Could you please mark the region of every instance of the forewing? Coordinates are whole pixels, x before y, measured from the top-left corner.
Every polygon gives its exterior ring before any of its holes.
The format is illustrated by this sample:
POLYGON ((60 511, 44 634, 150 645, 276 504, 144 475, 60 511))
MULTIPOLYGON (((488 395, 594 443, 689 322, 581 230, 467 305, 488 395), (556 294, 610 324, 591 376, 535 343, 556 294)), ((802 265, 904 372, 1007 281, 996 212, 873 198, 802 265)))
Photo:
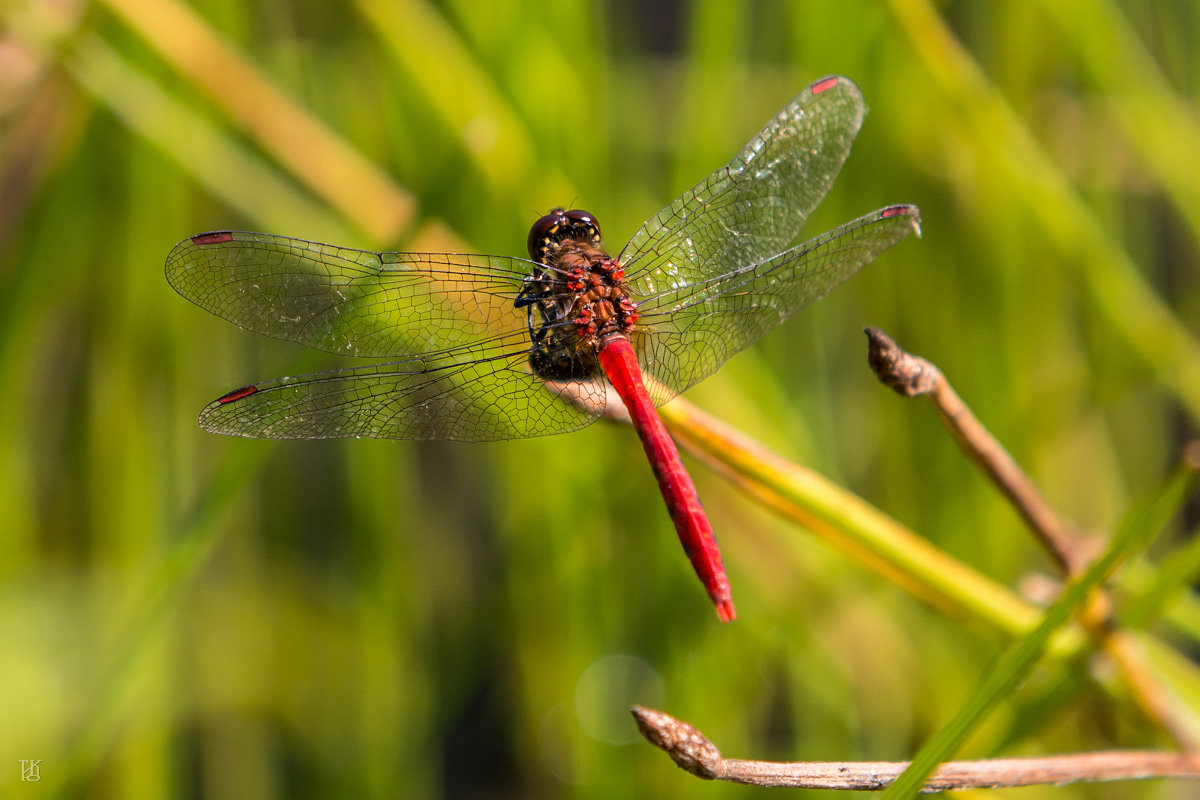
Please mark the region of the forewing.
POLYGON ((754 342, 793 313, 820 298, 911 232, 919 234, 919 210, 913 205, 898 205, 875 211, 758 263, 751 263, 708 280, 668 290, 643 300, 639 305, 640 331, 635 343, 644 372, 654 379, 648 387, 659 404, 713 373, 726 359, 754 342))
POLYGON ((527 319, 512 306, 529 262, 501 256, 369 252, 267 234, 243 232, 216 232, 194 236, 177 244, 166 261, 166 278, 180 294, 208 311, 247 330, 346 356, 392 358, 469 347, 491 337, 525 329, 527 319))
POLYGON ((637 299, 678 287, 699 283, 743 265, 759 263, 797 243, 804 222, 829 189, 842 166, 862 122, 865 107, 856 84, 842 76, 819 80, 797 96, 730 162, 657 213, 631 239, 620 258, 637 299))

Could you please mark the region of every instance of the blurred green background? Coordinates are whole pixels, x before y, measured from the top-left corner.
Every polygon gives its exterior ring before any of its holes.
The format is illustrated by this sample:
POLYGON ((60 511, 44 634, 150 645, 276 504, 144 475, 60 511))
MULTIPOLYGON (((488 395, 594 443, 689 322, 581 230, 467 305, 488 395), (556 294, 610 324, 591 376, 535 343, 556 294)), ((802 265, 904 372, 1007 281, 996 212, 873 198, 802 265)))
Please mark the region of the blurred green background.
MULTIPOLYGON (((1198 242, 1200 238, 1200 5, 1179 3, 670 2, 617 3, 311 1, 37 0, 0 3, 0 718, 0 795, 108 797, 553 797, 748 796, 763 791, 695 781, 639 739, 626 708, 637 701, 698 724, 731 757, 904 760, 952 715, 1012 637, 990 623, 927 605, 689 462, 723 548, 741 618, 721 626, 682 555, 634 434, 610 422, 567 436, 489 444, 246 441, 205 435, 194 422, 201 405, 254 380, 336 365, 333 357, 249 335, 191 306, 167 287, 161 265, 175 241, 204 230, 242 227, 366 248, 451 249, 522 255, 528 224, 554 203, 593 210, 615 251, 648 216, 728 159, 808 82, 838 72, 859 83, 870 111, 846 168, 810 224, 812 234, 889 202, 920 205, 925 238, 907 240, 689 393, 687 399, 861 495, 960 560, 1013 589, 1051 564, 922 403, 902 400, 876 383, 866 367, 862 326, 875 324, 939 365, 1065 516, 1098 537, 1111 530, 1134 497, 1160 484, 1200 415, 1198 242), (41 783, 21 784, 19 759, 41 759, 41 783)), ((1173 744, 1118 686, 1104 660, 1049 661, 968 740, 968 757, 1173 744)), ((1190 653, 1198 640, 1190 596, 1178 592, 1141 622, 1190 653)), ((1177 784, 1021 790, 1019 797, 1186 797, 1177 784)), ((1185 515, 1140 563, 1148 580, 1188 542, 1185 515)))

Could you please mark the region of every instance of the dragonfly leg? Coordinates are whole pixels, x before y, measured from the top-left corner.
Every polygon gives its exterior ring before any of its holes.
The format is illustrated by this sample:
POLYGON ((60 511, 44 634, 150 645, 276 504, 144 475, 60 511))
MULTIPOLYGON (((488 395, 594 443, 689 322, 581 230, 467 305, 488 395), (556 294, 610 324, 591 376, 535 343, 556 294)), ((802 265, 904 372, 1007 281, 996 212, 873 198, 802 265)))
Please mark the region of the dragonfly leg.
POLYGON ((514 300, 514 308, 525 308, 527 312, 527 324, 531 341, 536 347, 546 336, 546 321, 535 330, 532 316, 535 305, 549 298, 551 294, 550 290, 534 288, 539 276, 527 276, 523 282, 523 287, 514 300))

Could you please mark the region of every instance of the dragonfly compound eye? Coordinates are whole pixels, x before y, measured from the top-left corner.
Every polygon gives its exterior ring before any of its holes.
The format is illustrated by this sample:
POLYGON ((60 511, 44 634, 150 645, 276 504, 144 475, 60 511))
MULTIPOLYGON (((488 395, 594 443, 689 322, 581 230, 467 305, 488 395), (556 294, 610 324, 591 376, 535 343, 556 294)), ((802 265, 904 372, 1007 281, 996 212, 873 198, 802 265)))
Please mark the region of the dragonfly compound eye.
POLYGON ((531 227, 527 243, 528 252, 533 261, 544 263, 550 246, 566 239, 571 239, 594 246, 599 246, 601 242, 600 228, 593 215, 586 211, 576 209, 567 211, 557 206, 535 222, 531 227))
POLYGON ((601 245, 602 237, 600 227, 594 216, 589 212, 579 209, 575 209, 565 212, 570 225, 570 231, 568 235, 572 238, 597 246, 601 245))

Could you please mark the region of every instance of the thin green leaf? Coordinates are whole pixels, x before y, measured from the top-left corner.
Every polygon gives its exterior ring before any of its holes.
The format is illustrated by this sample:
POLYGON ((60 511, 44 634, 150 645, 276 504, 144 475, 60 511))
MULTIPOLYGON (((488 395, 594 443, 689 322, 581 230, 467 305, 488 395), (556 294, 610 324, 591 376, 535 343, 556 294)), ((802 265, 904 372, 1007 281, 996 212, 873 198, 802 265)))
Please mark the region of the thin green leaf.
POLYGON ((949 759, 975 728, 986 713, 1018 686, 1043 655, 1054 632, 1068 621, 1085 603, 1091 590, 1106 581, 1121 563, 1147 546, 1153 537, 1181 507, 1196 479, 1196 471, 1189 465, 1184 465, 1152 496, 1136 504, 1127 515, 1107 550, 1080 579, 1069 584, 1062 597, 1047 609, 1042 621, 1032 633, 1013 644, 1000 659, 992 671, 956 716, 920 749, 910 766, 882 796, 887 799, 914 797, 938 764, 949 759))

